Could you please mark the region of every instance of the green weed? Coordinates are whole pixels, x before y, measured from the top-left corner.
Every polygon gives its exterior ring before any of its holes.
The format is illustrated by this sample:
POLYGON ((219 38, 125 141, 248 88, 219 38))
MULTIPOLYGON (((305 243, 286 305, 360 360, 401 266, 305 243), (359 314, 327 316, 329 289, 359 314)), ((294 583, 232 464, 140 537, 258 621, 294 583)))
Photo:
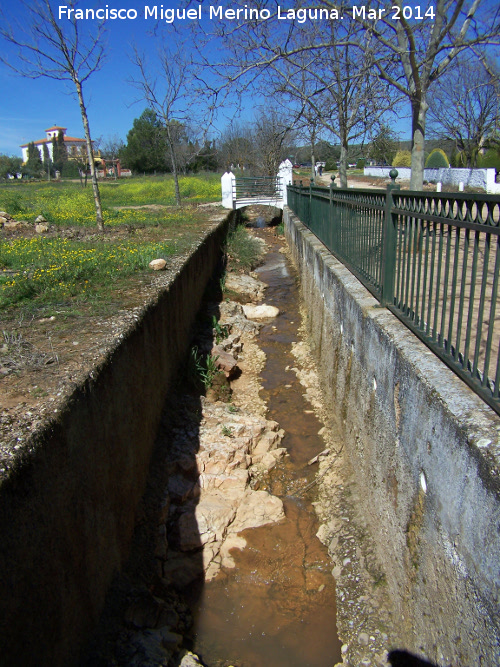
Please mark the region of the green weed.
POLYGON ((206 390, 211 387, 216 376, 222 373, 218 368, 216 363, 219 358, 208 354, 204 355, 200 353, 197 346, 191 347, 188 365, 188 378, 192 385, 198 388, 206 390))
POLYGON ((216 316, 212 316, 212 327, 215 337, 216 342, 218 345, 221 341, 226 339, 229 335, 230 331, 228 325, 221 325, 219 321, 217 320, 216 316))
POLYGON ((261 244, 254 238, 248 234, 244 227, 238 226, 229 236, 227 246, 228 268, 242 268, 246 270, 253 270, 262 260, 263 253, 261 244))

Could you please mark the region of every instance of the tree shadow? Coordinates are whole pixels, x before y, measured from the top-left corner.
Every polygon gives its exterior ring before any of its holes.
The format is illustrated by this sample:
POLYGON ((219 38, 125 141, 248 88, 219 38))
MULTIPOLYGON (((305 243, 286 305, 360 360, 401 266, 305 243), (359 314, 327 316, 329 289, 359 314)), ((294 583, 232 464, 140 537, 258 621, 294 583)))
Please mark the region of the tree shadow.
MULTIPOLYGON (((110 667, 117 664, 153 664, 147 660, 159 660, 166 650, 173 655, 168 664, 179 664, 184 650, 191 650, 194 627, 190 609, 201 597, 205 583, 202 540, 196 517, 196 510, 200 495, 199 471, 196 457, 200 447, 200 425, 203 415, 203 385, 188 377, 190 357, 188 352, 177 378, 166 397, 151 459, 146 489, 140 502, 128 559, 116 576, 109 591, 97 630, 80 661, 80 667, 110 667), (176 663, 176 652, 180 657, 176 663)), ((191 342, 203 354, 209 353, 214 343, 213 318, 219 318, 218 304, 222 296, 219 276, 216 275, 207 289, 200 312, 192 331, 191 342)))

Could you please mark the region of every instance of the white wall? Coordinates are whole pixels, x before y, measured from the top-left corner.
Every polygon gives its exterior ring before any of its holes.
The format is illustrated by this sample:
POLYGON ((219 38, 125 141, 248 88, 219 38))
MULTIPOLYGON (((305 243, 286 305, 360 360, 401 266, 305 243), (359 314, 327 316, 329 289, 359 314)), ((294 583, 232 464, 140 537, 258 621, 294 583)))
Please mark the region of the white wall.
MULTIPOLYGON (((487 193, 500 193, 500 184, 495 182, 496 169, 486 169, 450 168, 428 168, 424 169, 424 180, 458 186, 460 182, 466 186, 484 189, 487 193)), ((392 167, 364 167, 364 175, 370 176, 387 178, 392 167)), ((401 167, 396 167, 399 180, 410 180, 411 172, 411 168, 401 167)))

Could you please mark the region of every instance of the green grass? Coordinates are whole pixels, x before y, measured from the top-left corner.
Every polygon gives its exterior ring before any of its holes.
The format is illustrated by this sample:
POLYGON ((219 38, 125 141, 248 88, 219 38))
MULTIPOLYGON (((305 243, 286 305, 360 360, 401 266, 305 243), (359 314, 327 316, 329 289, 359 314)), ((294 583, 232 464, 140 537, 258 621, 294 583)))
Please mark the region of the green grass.
MULTIPOLYGON (((145 177, 140 179, 124 180, 102 184, 102 194, 104 205, 111 206, 156 204, 175 205, 174 180, 170 177, 145 177)), ((191 203, 206 201, 221 201, 220 175, 216 173, 207 173, 195 176, 182 177, 178 180, 182 200, 191 203)))
MULTIPOLYGON (((141 279, 151 274, 148 265, 153 258, 165 258, 186 251, 205 229, 208 213, 192 206, 174 207, 173 178, 160 177, 107 182, 102 183, 101 188, 106 234, 102 237, 92 233, 95 226, 95 209, 90 185, 84 190, 77 182, 0 184, 0 210, 5 210, 17 219, 32 222, 41 213, 53 225, 74 230, 71 239, 60 236, 41 236, 0 234, 0 310, 12 313, 13 309, 43 310, 64 302, 67 312, 78 312, 82 305, 87 313, 89 304, 118 303, 117 291, 128 284, 133 290, 141 279), (125 208, 117 211, 113 207, 143 206, 159 203, 168 207, 153 210, 125 208)), ((181 178, 181 192, 186 202, 220 200, 220 176, 215 174, 181 178)))
MULTIPOLYGON (((38 215, 43 215, 48 221, 57 225, 68 226, 80 225, 89 226, 95 225, 95 210, 92 189, 90 183, 84 189, 77 183, 64 181, 60 182, 33 183, 29 182, 9 183, 0 185, 0 208, 16 218, 33 222, 38 215)), ((142 177, 128 180, 111 181, 100 183, 100 188, 105 225, 130 224, 154 224, 166 217, 170 220, 179 216, 180 212, 170 211, 166 212, 128 209, 117 211, 113 207, 128 206, 140 206, 156 204, 167 206, 175 206, 174 183, 172 177, 142 177)), ((206 202, 221 200, 220 179, 219 174, 203 174, 180 178, 180 188, 183 204, 206 202)))
POLYGON ((0 308, 35 300, 39 305, 54 303, 74 297, 87 298, 109 292, 118 281, 132 274, 146 270, 151 259, 161 257, 166 258, 176 252, 174 243, 144 243, 133 241, 108 244, 102 243, 94 244, 58 238, 34 237, 15 239, 0 245, 0 266, 5 270, 0 276, 0 308))
POLYGON ((246 270, 252 270, 261 263, 263 253, 261 244, 256 239, 249 235, 245 228, 239 225, 235 229, 229 236, 227 246, 228 268, 235 270, 242 268, 246 270))

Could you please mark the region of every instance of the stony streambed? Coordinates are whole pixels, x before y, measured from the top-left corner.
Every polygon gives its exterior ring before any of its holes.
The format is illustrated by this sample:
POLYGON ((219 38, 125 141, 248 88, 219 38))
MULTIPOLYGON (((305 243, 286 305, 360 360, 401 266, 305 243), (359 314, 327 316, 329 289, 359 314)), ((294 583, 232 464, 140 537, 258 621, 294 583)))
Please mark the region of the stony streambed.
POLYGON ((216 331, 202 326, 196 344, 200 351, 210 350, 217 341, 220 360, 227 354, 226 378, 203 396, 180 384, 166 404, 147 491, 143 500, 131 557, 111 591, 100 629, 82 665, 205 665, 213 667, 302 666, 327 667, 343 660, 344 664, 385 665, 390 620, 384 606, 383 581, 377 581, 377 566, 370 558, 370 547, 347 499, 345 477, 350 475, 340 444, 336 442, 324 413, 318 379, 307 344, 299 338, 300 316, 296 283, 272 230, 259 230, 269 249, 266 263, 256 276, 229 275, 225 284, 235 298, 206 304, 206 317, 219 323, 216 331), (264 302, 281 310, 277 319, 251 313, 241 302, 257 303, 264 302), (336 635, 334 571, 339 581, 338 597, 342 605, 337 614, 343 649, 336 635), (319 526, 311 502, 322 522, 319 526))

